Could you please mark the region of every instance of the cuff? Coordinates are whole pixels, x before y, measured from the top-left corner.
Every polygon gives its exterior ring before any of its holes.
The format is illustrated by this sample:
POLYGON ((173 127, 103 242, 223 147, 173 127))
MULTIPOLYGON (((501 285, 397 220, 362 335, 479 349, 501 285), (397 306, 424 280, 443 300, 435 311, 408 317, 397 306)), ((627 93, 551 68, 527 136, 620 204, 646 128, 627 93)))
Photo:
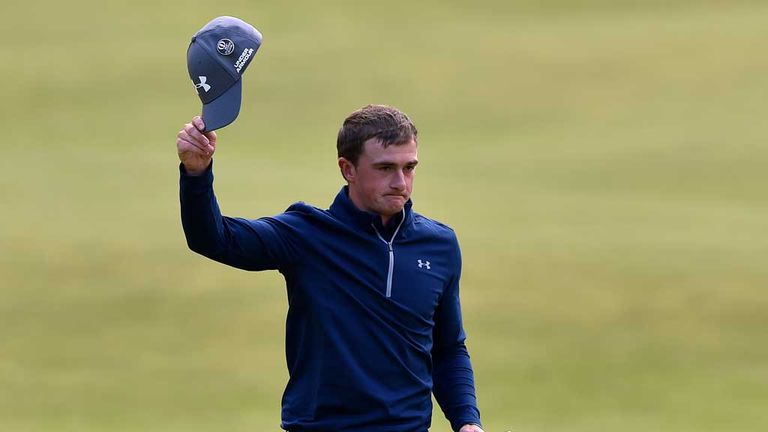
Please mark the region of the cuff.
POLYGON ((195 176, 189 174, 182 163, 179 164, 180 180, 183 185, 187 187, 209 187, 213 182, 213 174, 212 169, 213 161, 212 160, 205 171, 199 175, 195 176))
POLYGON ((483 427, 478 416, 468 415, 470 416, 463 417, 450 421, 453 430, 457 432, 465 425, 476 425, 483 429, 483 427))

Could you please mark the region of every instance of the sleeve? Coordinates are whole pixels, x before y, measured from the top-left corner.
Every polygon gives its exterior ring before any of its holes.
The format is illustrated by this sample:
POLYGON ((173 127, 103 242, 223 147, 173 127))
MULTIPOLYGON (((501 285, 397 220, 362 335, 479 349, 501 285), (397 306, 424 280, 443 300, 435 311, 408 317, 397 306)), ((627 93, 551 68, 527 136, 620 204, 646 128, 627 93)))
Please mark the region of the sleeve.
POLYGON ((461 272, 461 258, 458 242, 455 243, 455 260, 456 272, 449 282, 437 308, 435 315, 435 326, 433 332, 433 350, 432 348, 434 393, 436 399, 454 431, 458 431, 463 425, 470 424, 480 425, 480 415, 476 399, 473 370, 465 343, 466 336, 463 329, 459 293, 459 283, 461 272))
POLYGON ((277 216, 252 220, 222 216, 213 189, 212 163, 201 176, 189 176, 180 164, 180 196, 182 224, 187 242, 190 249, 204 256, 227 265, 246 270, 262 270, 275 269, 282 270, 297 262, 300 249, 296 244, 296 240, 286 228, 290 223, 291 215, 284 213, 277 216))

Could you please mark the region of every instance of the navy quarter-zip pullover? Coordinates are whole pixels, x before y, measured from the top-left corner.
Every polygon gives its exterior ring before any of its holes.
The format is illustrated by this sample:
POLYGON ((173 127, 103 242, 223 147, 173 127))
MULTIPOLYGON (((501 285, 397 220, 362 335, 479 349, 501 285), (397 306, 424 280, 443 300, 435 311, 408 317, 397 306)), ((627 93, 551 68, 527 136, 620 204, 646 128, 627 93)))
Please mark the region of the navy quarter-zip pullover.
POLYGON ((453 229, 413 212, 410 199, 399 217, 382 227, 380 216, 356 209, 344 186, 328 210, 322 210, 299 202, 277 216, 252 220, 222 216, 213 191, 212 167, 199 177, 189 176, 181 165, 180 193, 182 222, 188 245, 192 250, 221 263, 247 270, 279 269, 286 281, 289 306, 286 325, 286 352, 289 380, 282 399, 282 428, 289 431, 426 432, 431 423, 432 391, 455 432, 464 424, 480 424, 472 368, 466 347, 459 300, 460 250, 453 229))

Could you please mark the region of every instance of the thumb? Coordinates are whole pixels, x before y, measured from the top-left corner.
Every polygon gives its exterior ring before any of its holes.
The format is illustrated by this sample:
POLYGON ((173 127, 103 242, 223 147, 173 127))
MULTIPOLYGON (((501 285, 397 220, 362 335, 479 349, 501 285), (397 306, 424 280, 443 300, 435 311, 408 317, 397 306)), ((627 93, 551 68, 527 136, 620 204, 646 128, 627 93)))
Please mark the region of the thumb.
POLYGON ((204 135, 208 138, 212 145, 213 144, 216 142, 217 138, 215 131, 207 131, 209 132, 204 132, 204 135))

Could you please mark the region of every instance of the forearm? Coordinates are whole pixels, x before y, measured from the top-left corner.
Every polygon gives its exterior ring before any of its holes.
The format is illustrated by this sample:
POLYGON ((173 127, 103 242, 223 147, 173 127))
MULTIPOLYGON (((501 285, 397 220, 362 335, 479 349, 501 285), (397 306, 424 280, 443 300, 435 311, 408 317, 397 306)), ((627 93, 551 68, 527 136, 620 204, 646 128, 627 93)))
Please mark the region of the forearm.
POLYGON ((450 348, 433 353, 433 377, 435 398, 449 421, 453 430, 457 431, 466 424, 480 424, 480 414, 477 405, 473 371, 469 355, 464 344, 460 343, 450 348))
POLYGON ((188 245, 193 251, 221 263, 246 270, 257 270, 280 269, 292 264, 297 258, 296 246, 282 234, 277 227, 282 224, 277 219, 283 216, 283 223, 286 218, 285 214, 271 218, 252 220, 222 216, 213 191, 213 177, 211 165, 199 176, 191 176, 186 174, 182 165, 180 183, 181 219, 188 245))
POLYGON ((204 172, 192 174, 187 172, 183 165, 180 165, 180 199, 182 224, 188 245, 191 250, 211 258, 219 253, 224 247, 225 241, 222 217, 212 187, 213 178, 212 169, 210 165, 204 172))
POLYGON ((195 252, 221 263, 246 270, 259 270, 271 268, 264 246, 258 237, 248 229, 247 222, 222 216, 212 187, 213 177, 211 165, 199 175, 193 176, 186 173, 183 164, 180 168, 180 195, 182 224, 189 248, 195 252))

